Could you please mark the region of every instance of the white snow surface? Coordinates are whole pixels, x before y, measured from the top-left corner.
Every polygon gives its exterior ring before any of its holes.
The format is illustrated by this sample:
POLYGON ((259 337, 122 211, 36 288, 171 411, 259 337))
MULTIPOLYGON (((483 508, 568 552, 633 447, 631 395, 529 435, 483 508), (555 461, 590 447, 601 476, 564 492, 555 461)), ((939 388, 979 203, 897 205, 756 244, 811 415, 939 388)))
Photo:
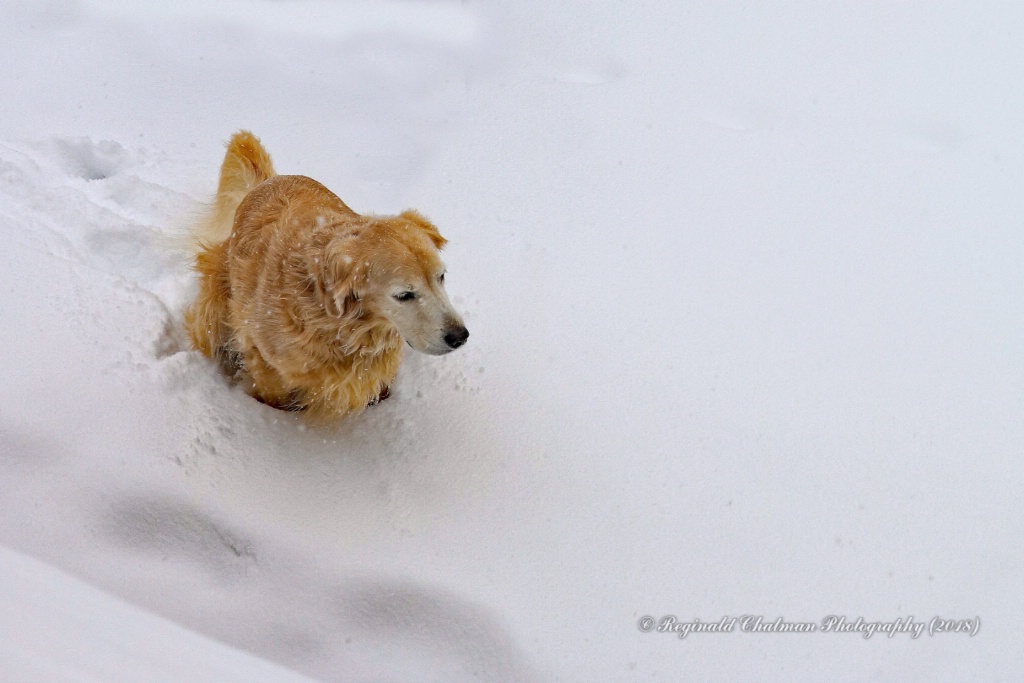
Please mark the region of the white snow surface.
POLYGON ((0 10, 0 557, 0 681, 244 680, 435 681, 832 680, 1020 681, 1020 598, 1024 593, 1024 134, 1024 9, 1013 4, 937 3, 472 2, 418 1, 156 3, 6 0, 0 10), (467 347, 440 359, 409 354, 388 401, 334 427, 314 428, 247 398, 183 339, 181 313, 196 290, 180 238, 214 191, 224 140, 240 127, 260 135, 280 171, 317 177, 359 212, 425 211, 447 235, 448 287, 472 334, 467 347), (821 633, 641 633, 637 621, 673 615, 686 622, 756 615, 768 621, 981 619, 977 635, 821 633))
POLYGON ((0 546, 0 579, 4 586, 5 607, 0 612, 0 653, 5 681, 73 680, 78 681, 130 680, 154 683, 213 680, 242 683, 296 683, 313 680, 232 649, 123 602, 47 565, 0 546))

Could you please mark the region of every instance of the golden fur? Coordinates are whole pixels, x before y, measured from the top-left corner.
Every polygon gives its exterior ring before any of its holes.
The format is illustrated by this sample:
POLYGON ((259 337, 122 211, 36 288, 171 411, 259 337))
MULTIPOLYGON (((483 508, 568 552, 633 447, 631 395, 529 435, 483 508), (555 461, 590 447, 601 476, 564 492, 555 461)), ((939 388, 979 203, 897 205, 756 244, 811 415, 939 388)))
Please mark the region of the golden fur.
POLYGON ((446 241, 426 218, 411 210, 392 217, 360 216, 323 185, 305 176, 277 176, 269 156, 255 136, 243 130, 231 138, 221 170, 218 192, 209 218, 197 227, 196 271, 199 275, 200 294, 185 314, 185 326, 194 347, 218 363, 255 398, 279 409, 304 410, 314 418, 330 418, 357 411, 384 396, 401 363, 404 342, 425 353, 442 354, 462 345, 469 334, 443 291, 443 267, 438 252, 446 241))

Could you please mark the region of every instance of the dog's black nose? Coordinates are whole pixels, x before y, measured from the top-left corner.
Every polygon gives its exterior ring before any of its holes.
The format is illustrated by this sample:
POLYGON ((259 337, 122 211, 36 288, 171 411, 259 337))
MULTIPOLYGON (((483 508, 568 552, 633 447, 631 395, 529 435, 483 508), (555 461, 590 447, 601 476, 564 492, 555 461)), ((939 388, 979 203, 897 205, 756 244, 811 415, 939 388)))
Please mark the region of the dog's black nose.
POLYGON ((468 329, 462 325, 447 332, 443 339, 450 348, 455 349, 465 344, 469 336, 468 329))

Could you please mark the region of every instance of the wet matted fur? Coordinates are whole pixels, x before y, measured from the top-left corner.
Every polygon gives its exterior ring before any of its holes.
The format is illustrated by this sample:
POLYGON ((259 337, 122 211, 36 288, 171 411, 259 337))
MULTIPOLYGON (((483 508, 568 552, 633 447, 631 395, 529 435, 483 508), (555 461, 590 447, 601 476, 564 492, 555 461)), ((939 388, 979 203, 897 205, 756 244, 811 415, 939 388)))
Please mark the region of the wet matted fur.
POLYGON ((303 176, 277 175, 259 139, 244 130, 231 137, 222 167, 217 195, 210 216, 196 228, 197 249, 195 267, 200 277, 198 297, 185 313, 185 325, 194 348, 219 361, 221 368, 258 400, 281 409, 302 410, 315 419, 333 418, 361 409, 385 396, 400 364, 405 343, 422 352, 440 356, 464 344, 469 334, 444 291, 444 266, 438 253, 446 241, 425 217, 412 210, 388 217, 358 215, 322 184, 303 176))

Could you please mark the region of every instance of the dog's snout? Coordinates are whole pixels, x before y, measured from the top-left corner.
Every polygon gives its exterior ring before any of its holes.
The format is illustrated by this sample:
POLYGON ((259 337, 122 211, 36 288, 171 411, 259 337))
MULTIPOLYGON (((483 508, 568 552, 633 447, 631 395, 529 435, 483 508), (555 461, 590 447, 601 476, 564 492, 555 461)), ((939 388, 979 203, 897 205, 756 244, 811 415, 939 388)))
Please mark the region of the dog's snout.
POLYGON ((464 326, 460 325, 460 326, 453 328, 446 333, 444 337, 444 341, 450 348, 455 349, 460 347, 465 344, 469 336, 469 330, 464 326))

